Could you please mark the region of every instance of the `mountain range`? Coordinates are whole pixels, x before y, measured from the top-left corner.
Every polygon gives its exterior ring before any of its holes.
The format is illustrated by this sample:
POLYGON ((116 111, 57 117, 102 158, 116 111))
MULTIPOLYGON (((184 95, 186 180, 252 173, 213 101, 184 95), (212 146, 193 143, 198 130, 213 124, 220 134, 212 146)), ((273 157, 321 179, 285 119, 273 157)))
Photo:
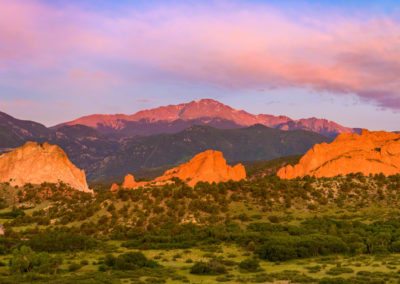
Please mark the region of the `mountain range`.
POLYGON ((154 109, 140 111, 132 115, 120 114, 109 115, 107 114, 95 114, 82 117, 69 122, 62 123, 52 127, 52 129, 58 129, 63 126, 70 125, 83 125, 91 127, 103 134, 111 134, 123 136, 150 135, 165 133, 176 133, 194 125, 208 125, 216 128, 225 129, 230 129, 246 127, 256 124, 261 124, 265 126, 282 130, 306 130, 315 132, 328 137, 335 137, 341 133, 352 132, 360 133, 361 129, 345 127, 329 120, 316 118, 316 117, 294 120, 286 116, 276 116, 265 114, 254 115, 242 110, 238 110, 211 99, 203 99, 201 100, 175 105, 162 106, 154 109))
POLYGON ((78 167, 85 170, 88 180, 95 180, 124 175, 142 169, 160 167, 167 165, 176 165, 187 161, 196 154, 211 149, 223 152, 228 162, 237 161, 266 160, 289 155, 303 154, 315 144, 323 142, 331 142, 331 138, 313 132, 301 130, 291 131, 286 131, 270 128, 260 124, 247 127, 228 129, 220 129, 205 125, 194 125, 186 128, 176 133, 168 133, 145 136, 122 136, 118 133, 104 133, 97 129, 83 125, 65 125, 54 128, 48 128, 41 124, 35 122, 16 119, 4 113, 0 113, 0 152, 7 152, 30 141, 41 143, 46 142, 60 146, 67 154, 70 160, 78 167))

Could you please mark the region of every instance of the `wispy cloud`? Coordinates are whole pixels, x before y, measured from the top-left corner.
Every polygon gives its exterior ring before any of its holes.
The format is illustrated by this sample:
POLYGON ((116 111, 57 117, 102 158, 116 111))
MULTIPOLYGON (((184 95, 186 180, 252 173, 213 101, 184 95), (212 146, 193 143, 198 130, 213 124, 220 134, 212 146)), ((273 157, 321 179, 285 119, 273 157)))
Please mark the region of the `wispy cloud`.
POLYGON ((390 16, 364 17, 347 17, 336 14, 308 12, 299 13, 297 19, 290 18, 285 13, 264 5, 252 5, 239 2, 231 5, 224 3, 192 6, 175 4, 171 6, 156 4, 150 9, 139 9, 128 5, 119 13, 108 14, 84 9, 77 5, 51 6, 38 1, 16 1, 2 1, 0 12, 0 72, 7 75, 5 84, 27 84, 31 87, 43 88, 48 74, 52 74, 52 85, 61 88, 72 85, 78 88, 104 88, 127 84, 140 79, 153 80, 166 79, 190 81, 236 89, 294 87, 307 88, 341 95, 354 94, 381 107, 400 109, 400 23, 390 16), (29 80, 34 72, 36 80, 29 80))
POLYGON ((14 99, 13 100, 7 101, 0 101, 0 107, 6 107, 15 106, 24 108, 37 107, 39 104, 36 102, 28 100, 14 99))

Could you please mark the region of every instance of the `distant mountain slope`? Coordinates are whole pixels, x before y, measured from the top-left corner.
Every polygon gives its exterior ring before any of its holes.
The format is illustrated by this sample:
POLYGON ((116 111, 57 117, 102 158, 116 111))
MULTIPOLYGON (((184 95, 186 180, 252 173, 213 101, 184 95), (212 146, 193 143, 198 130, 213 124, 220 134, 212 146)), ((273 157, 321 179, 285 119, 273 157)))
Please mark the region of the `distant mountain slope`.
MULTIPOLYGON (((229 124, 233 129, 219 129, 208 126, 192 126, 177 133, 145 136, 123 137, 113 134, 104 134, 93 128, 82 125, 66 125, 53 130, 35 122, 19 120, 2 113, 0 120, 0 137, 5 138, 1 140, 1 152, 7 152, 22 145, 27 141, 46 142, 60 146, 76 166, 85 170, 88 179, 93 180, 124 175, 142 169, 160 167, 167 165, 176 165, 188 161, 190 157, 209 149, 222 151, 228 162, 232 161, 267 160, 288 155, 303 154, 316 143, 327 142, 333 139, 315 133, 301 130, 291 131, 284 131, 267 127, 260 124, 244 128, 237 128, 238 126, 222 119, 211 119, 210 121, 220 126, 229 124)), ((178 127, 186 127, 185 121, 178 127)))
POLYGON ((65 125, 73 125, 80 124, 95 128, 103 133, 117 133, 124 136, 144 135, 148 135, 164 133, 175 133, 193 125, 209 125, 214 127, 223 129, 230 128, 247 127, 255 124, 261 124, 270 127, 285 130, 307 130, 319 133, 329 137, 336 137, 338 134, 346 132, 356 132, 353 128, 344 127, 334 122, 325 119, 311 118, 294 120, 286 116, 276 116, 264 114, 254 115, 242 110, 237 110, 212 99, 205 99, 197 101, 175 105, 164 106, 148 110, 143 110, 131 115, 118 114, 112 115, 106 115, 98 114, 81 117, 75 120, 57 125, 52 128, 56 129, 65 125))
POLYGON ((22 120, 17 119, 5 113, 0 112, 0 148, 13 148, 18 147, 24 145, 26 141, 32 139, 36 141, 41 140, 46 141, 54 132, 43 125, 32 121, 22 120))
POLYGON ((102 162, 87 169, 88 176, 91 180, 111 176, 119 176, 123 173, 131 173, 142 168, 153 168, 167 165, 180 164, 186 162, 196 154, 209 149, 221 151, 228 161, 268 160, 279 157, 304 153, 317 143, 329 142, 333 139, 315 133, 301 130, 293 131, 283 131, 266 127, 262 125, 257 125, 246 128, 236 129, 217 129, 207 126, 194 126, 175 134, 166 134, 143 137, 136 137, 121 139, 121 148, 113 155, 109 156, 102 162))
POLYGON ((355 128, 350 128, 342 126, 334 122, 325 119, 311 118, 306 119, 302 119, 293 121, 289 121, 285 123, 280 124, 274 127, 275 128, 283 130, 306 130, 315 132, 323 135, 329 137, 336 137, 338 134, 350 132, 355 133, 360 132, 355 128))
POLYGON ((147 119, 141 119, 138 121, 132 121, 124 120, 118 121, 120 127, 116 132, 115 129, 108 125, 99 124, 96 129, 100 132, 105 134, 109 134, 116 135, 120 137, 139 136, 147 136, 157 134, 176 133, 194 125, 206 125, 221 129, 232 129, 244 127, 232 121, 224 119, 217 117, 212 118, 206 117, 202 117, 200 118, 187 120, 179 119, 173 121, 161 120, 151 122, 147 119))
POLYGON ((60 146, 67 154, 71 161, 79 167, 86 170, 92 164, 104 159, 106 156, 115 152, 119 146, 118 140, 111 137, 106 137, 93 128, 82 125, 64 126, 56 130, 48 129, 43 125, 35 122, 16 119, 4 113, 0 113, 0 154, 10 151, 25 144, 27 141, 42 143, 46 142, 60 146))

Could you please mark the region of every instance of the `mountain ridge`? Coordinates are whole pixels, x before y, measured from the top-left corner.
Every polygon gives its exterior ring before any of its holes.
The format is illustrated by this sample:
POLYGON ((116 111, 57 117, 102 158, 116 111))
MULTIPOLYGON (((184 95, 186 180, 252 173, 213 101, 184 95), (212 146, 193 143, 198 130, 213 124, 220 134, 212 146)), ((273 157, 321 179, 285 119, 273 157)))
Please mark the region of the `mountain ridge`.
POLYGON ((226 123, 221 125, 211 124, 219 128, 234 128, 245 127, 257 124, 262 124, 268 127, 284 130, 297 130, 299 129, 312 131, 330 137, 335 137, 339 134, 349 132, 356 133, 357 129, 343 126, 335 122, 328 120, 314 117, 295 120, 287 116, 282 115, 278 116, 267 114, 252 114, 243 110, 236 109, 212 99, 204 99, 196 101, 192 101, 188 103, 183 103, 175 105, 168 105, 146 110, 142 110, 130 115, 122 114, 96 114, 84 116, 71 121, 62 123, 51 127, 51 129, 57 129, 63 126, 80 124, 95 128, 103 133, 119 133, 125 136, 143 135, 143 132, 137 129, 141 126, 134 123, 142 123, 141 127, 147 127, 147 135, 163 133, 153 127, 163 123, 165 133, 175 133, 181 131, 182 127, 177 127, 177 121, 186 122, 186 126, 197 124, 209 125, 210 123, 206 120, 219 118, 226 123), (228 122, 233 125, 228 126, 228 122))

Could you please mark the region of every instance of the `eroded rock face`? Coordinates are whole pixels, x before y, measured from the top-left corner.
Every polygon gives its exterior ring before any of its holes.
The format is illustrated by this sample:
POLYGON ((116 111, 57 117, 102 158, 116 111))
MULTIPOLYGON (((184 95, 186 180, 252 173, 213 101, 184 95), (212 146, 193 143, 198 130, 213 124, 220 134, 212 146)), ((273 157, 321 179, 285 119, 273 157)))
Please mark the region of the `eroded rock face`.
POLYGON ((330 177, 352 173, 362 172, 365 175, 382 173, 386 175, 391 175, 400 173, 400 134, 382 131, 376 132, 371 132, 367 130, 363 130, 361 135, 346 133, 339 135, 332 143, 328 144, 324 143, 316 145, 303 156, 298 164, 294 166, 287 166, 279 170, 277 174, 280 178, 290 179, 307 175, 318 177, 330 177))
POLYGON ((246 174, 244 166, 240 164, 238 164, 233 167, 227 165, 222 153, 218 151, 208 150, 197 155, 188 162, 165 172, 164 175, 155 179, 156 182, 160 182, 169 180, 174 177, 176 177, 186 181, 189 186, 194 186, 198 181, 213 182, 217 182, 215 183, 231 180, 237 181, 246 178, 246 174))
POLYGON ((147 184, 146 182, 136 182, 133 175, 129 174, 127 174, 124 179, 124 181, 122 185, 122 188, 131 189, 137 188, 141 186, 143 186, 147 184))
POLYGON ((89 192, 93 192, 88 187, 86 180, 85 172, 79 169, 71 163, 64 151, 60 147, 46 143, 39 145, 35 142, 27 142, 24 146, 20 147, 9 153, 4 154, 0 156, 0 182, 8 182, 12 185, 22 186, 27 183, 36 184, 40 184, 44 182, 54 183, 63 182, 78 190, 89 192))

